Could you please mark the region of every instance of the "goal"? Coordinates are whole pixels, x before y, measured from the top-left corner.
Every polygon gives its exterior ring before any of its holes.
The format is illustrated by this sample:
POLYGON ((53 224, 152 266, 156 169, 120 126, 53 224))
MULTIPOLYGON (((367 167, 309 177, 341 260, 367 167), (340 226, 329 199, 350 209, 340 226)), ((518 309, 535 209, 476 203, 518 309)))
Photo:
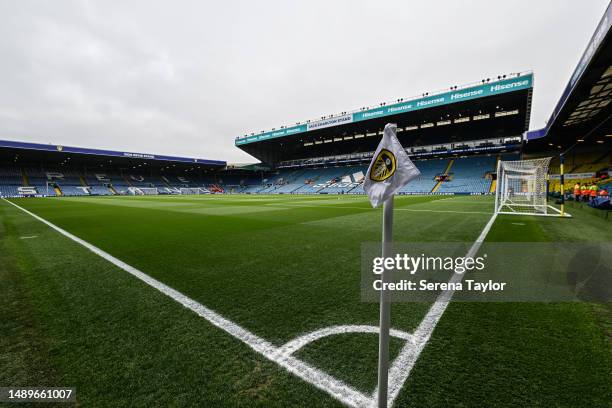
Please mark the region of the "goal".
POLYGON ((194 187, 190 188, 180 188, 180 194, 185 195, 190 195, 207 194, 211 194, 209 193, 211 192, 204 188, 198 187, 194 187))
POLYGON ((547 182, 546 178, 551 157, 527 160, 499 161, 497 167, 497 180, 495 200, 495 212, 499 214, 517 214, 528 215, 561 216, 561 211, 547 203, 547 182))
POLYGON ((149 187, 129 187, 128 190, 128 194, 133 195, 158 195, 159 193, 158 189, 157 188, 149 187))

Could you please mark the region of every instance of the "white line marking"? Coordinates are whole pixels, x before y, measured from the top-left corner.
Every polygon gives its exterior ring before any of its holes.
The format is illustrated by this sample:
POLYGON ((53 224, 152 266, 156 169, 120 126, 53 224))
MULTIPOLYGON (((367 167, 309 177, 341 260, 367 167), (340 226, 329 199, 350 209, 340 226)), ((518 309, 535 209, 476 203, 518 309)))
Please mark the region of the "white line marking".
MULTIPOLYGON (((309 205, 287 204, 270 203, 268 204, 264 204, 265 206, 282 207, 287 207, 289 208, 294 207, 301 208, 299 207, 310 208, 349 209, 357 209, 369 211, 381 211, 380 207, 376 209, 368 206, 361 207, 353 206, 329 205, 322 204, 318 205, 309 205)), ((444 210, 418 209, 395 207, 394 211, 395 210, 399 211, 418 212, 444 213, 459 214, 483 214, 490 215, 492 212, 476 211, 466 211, 444 210)))
POLYGON ((444 210, 438 210, 422 209, 400 208, 402 207, 394 209, 402 211, 423 212, 442 213, 463 214, 483 214, 490 215, 491 213, 492 212, 478 211, 466 211, 444 210))
POLYGON ((32 236, 23 236, 19 238, 21 239, 33 239, 38 237, 38 235, 34 235, 32 236))
MULTIPOLYGON (((436 326, 446 309, 454 293, 455 292, 451 290, 441 292, 435 302, 419 325, 413 335, 415 340, 416 346, 412 344, 408 343, 403 347, 398 356, 394 361, 389 371, 389 383, 388 406, 391 407, 412 370, 421 353, 428 342, 436 326)), ((466 255, 466 257, 474 257, 484 241, 494 222, 497 214, 494 213, 487 223, 477 239, 473 244, 466 255)), ((453 274, 449 282, 460 282, 463 278, 464 274, 453 274)), ((377 399, 378 389, 376 389, 372 395, 373 399, 377 399)))
POLYGON ((356 390, 343 382, 316 368, 292 356, 283 354, 279 348, 227 319, 196 301, 116 258, 102 250, 55 225, 39 216, 3 198, 3 200, 48 226, 62 235, 83 246, 92 252, 164 294, 205 319, 215 326, 225 331, 268 359, 280 365, 288 371, 318 388, 325 391, 335 398, 347 405, 355 407, 366 407, 370 405, 370 397, 356 390))
MULTIPOLYGON (((460 200, 456 199, 452 201, 452 204, 458 204, 477 205, 481 205, 492 206, 493 202, 481 201, 472 201, 460 200)), ((450 204, 450 203, 446 201, 444 201, 448 199, 443 199, 439 200, 434 200, 427 202, 429 203, 433 203, 450 204)))
MULTIPOLYGON (((351 333, 368 333, 379 334, 379 326, 363 325, 342 325, 340 326, 333 326, 317 330, 296 338, 283 345, 279 350, 282 353, 286 355, 291 355, 308 344, 315 341, 328 336, 351 333)), ((394 329, 391 329, 389 334, 393 337, 399 338, 412 343, 414 340, 413 335, 406 332, 394 329)))

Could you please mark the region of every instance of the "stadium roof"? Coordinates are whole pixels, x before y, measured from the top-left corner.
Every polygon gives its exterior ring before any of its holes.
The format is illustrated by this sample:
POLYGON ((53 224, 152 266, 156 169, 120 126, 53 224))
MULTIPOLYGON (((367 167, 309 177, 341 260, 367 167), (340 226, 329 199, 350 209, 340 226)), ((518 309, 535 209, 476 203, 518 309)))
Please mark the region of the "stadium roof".
POLYGON ((460 87, 454 86, 437 93, 424 93, 420 97, 380 104, 375 108, 364 107, 356 111, 323 117, 319 120, 250 135, 235 140, 236 146, 265 163, 275 164, 279 161, 374 150, 379 138, 368 136, 377 136, 387 122, 395 122, 398 126, 398 136, 404 147, 430 145, 439 143, 458 142, 479 139, 522 135, 528 129, 531 105, 533 74, 528 72, 500 76, 496 79, 487 79, 460 87))
POLYGON ((160 155, 145 153, 126 152, 47 144, 0 140, 0 159, 14 161, 18 158, 22 160, 57 162, 61 162, 65 160, 72 160, 73 163, 77 161, 98 162, 107 162, 111 160, 116 164, 124 163, 128 165, 133 162, 141 162, 145 160, 152 163, 156 163, 161 166, 169 164, 174 164, 201 165, 209 167, 224 167, 227 163, 223 161, 202 159, 160 155))
POLYGON ((610 30, 612 23, 612 3, 610 3, 581 57, 568 82, 545 127, 528 133, 529 149, 553 146, 564 150, 576 143, 603 143, 612 130, 609 120, 612 114, 612 107, 610 103, 612 99, 612 35, 610 30))

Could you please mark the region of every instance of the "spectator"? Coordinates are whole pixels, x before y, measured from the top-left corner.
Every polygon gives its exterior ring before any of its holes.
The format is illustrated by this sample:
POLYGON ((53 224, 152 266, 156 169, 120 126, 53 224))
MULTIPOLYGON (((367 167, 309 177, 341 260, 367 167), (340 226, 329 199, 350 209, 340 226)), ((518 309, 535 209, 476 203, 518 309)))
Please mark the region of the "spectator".
POLYGON ((594 201, 597 196, 597 193, 598 187, 595 183, 591 183, 593 184, 590 187, 590 200, 593 201, 594 201))
POLYGON ((579 183, 577 182, 574 187, 574 191, 573 192, 575 201, 580 201, 581 189, 581 187, 579 183))
POLYGON ((586 184, 587 183, 583 183, 581 187, 581 198, 583 202, 587 202, 590 194, 590 191, 586 184))

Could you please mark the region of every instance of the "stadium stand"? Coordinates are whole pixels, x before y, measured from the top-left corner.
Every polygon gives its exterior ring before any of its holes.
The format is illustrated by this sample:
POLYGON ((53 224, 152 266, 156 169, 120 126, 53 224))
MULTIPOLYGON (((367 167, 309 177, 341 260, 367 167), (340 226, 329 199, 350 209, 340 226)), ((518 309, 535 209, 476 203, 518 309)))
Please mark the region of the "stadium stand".
MULTIPOLYGON (((340 166, 299 169, 282 169, 264 174, 262 179, 259 175, 244 176, 228 175, 222 173, 216 176, 184 176, 152 174, 146 177, 138 174, 122 175, 118 170, 99 172, 80 172, 76 169, 44 169, 5 167, 0 168, 0 191, 3 196, 21 196, 19 189, 25 187, 35 188, 38 195, 65 196, 104 195, 181 194, 181 189, 201 189, 202 193, 299 194, 364 194, 362 185, 367 169, 367 165, 340 166)), ((438 193, 485 193, 489 190, 491 180, 485 178, 486 173, 495 170, 495 157, 478 156, 453 159, 451 170, 452 178, 441 184, 438 193)), ((450 159, 417 160, 415 163, 421 171, 421 176, 400 190, 400 194, 430 194, 437 184, 436 176, 444 173, 448 165, 450 159)))
MULTIPOLYGON (((364 194, 362 182, 367 170, 367 164, 339 166, 281 169, 260 174, 240 175, 222 173, 188 176, 152 172, 147 177, 137 174, 122 175, 120 169, 108 169, 102 172, 92 172, 70 168, 42 168, 6 166, 0 167, 0 195, 7 197, 38 195, 58 196, 172 194, 244 193, 253 194, 364 194)), ((497 155, 480 155, 464 157, 449 157, 415 161, 416 166, 421 170, 421 175, 400 190, 399 194, 485 194, 495 190, 494 173, 498 159, 509 160, 520 159, 518 153, 497 155)), ((600 189, 611 190, 612 184, 608 176, 611 158, 610 152, 588 152, 575 154, 566 163, 566 191, 570 190, 576 182, 591 184, 596 181, 600 189)), ((559 165, 553 161, 549 183, 549 191, 559 193, 560 189, 558 175, 559 165)))
POLYGON ((22 174, 19 168, 10 167, 0 167, 0 196, 5 197, 12 197, 20 195, 18 188, 24 186, 24 182, 22 174))
POLYGON ((35 188, 38 194, 52 196, 61 195, 60 190, 55 186, 57 178, 53 176, 53 172, 49 172, 52 176, 48 176, 47 172, 41 169, 31 168, 21 168, 24 179, 24 185, 30 186, 35 188))
MULTIPOLYGON (((565 173, 565 188, 566 192, 571 192, 575 183, 586 184, 590 185, 596 183, 600 189, 604 189, 609 190, 611 184, 608 176, 609 172, 612 167, 612 152, 608 151, 592 151, 579 149, 567 157, 564 165, 565 173)), ((549 185, 549 191, 552 193, 560 193, 560 181, 558 176, 560 172, 559 159, 554 156, 549 169, 550 176, 549 185)))
POLYGON ((487 173, 495 172, 496 157, 478 156, 475 157, 463 158, 455 160, 450 170, 452 177, 447 178, 447 181, 441 182, 438 192, 443 193, 482 193, 490 191, 491 178, 486 178, 487 173))
MULTIPOLYGON (((364 176, 367 172, 367 165, 346 165, 326 167, 290 169, 282 169, 269 173, 263 181, 251 178, 242 180, 239 188, 233 192, 256 194, 364 194, 362 185, 364 176)), ((474 156, 451 159, 435 159, 414 161, 421 172, 420 176, 400 190, 400 194, 428 194, 432 193, 451 194, 489 193, 491 188, 491 175, 495 170, 497 156, 474 156), (450 172, 452 176, 445 181, 440 183, 440 190, 434 191, 438 183, 435 176, 444 175, 452 159, 453 164, 450 172)), ((505 160, 518 158, 518 155, 504 155, 505 160)))
POLYGON ((420 193, 424 194, 431 193, 437 182, 435 178, 436 175, 444 172, 448 164, 449 159, 435 159, 431 160, 416 161, 415 164, 422 174, 398 191, 401 193, 416 194, 420 193))

